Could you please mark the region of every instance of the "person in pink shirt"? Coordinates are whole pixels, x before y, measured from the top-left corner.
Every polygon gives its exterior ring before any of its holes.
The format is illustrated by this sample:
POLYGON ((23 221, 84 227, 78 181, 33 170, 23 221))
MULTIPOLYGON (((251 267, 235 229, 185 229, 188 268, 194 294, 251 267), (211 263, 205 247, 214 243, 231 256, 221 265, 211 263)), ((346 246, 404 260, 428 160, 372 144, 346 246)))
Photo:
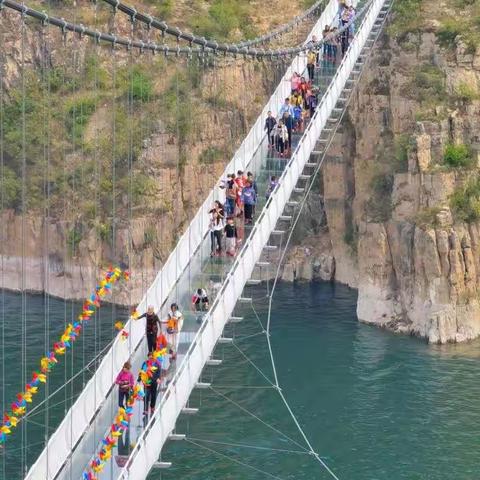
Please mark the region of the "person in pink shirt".
POLYGON ((291 89, 292 93, 299 89, 301 79, 300 75, 296 72, 294 72, 291 79, 291 89))
POLYGON ((134 387, 134 378, 131 372, 131 364, 127 361, 123 366, 122 370, 118 375, 115 382, 119 387, 119 407, 126 408, 126 404, 129 397, 131 389, 134 387))

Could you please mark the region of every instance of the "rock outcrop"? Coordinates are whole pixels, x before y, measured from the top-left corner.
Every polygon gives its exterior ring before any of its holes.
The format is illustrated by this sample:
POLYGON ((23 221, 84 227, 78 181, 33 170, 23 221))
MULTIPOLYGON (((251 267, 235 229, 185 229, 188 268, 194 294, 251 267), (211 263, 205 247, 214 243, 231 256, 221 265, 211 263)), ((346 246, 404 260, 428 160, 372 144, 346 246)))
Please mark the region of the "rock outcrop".
POLYGON ((330 258, 335 266, 335 280, 358 288, 358 317, 360 321, 397 331, 425 337, 431 343, 461 342, 480 336, 480 276, 479 223, 474 220, 467 223, 451 209, 451 195, 462 185, 479 174, 477 152, 480 127, 480 102, 475 94, 466 99, 456 93, 461 85, 469 85, 476 93, 480 84, 480 53, 467 55, 460 41, 454 53, 440 49, 433 34, 427 31, 413 35, 411 41, 417 47, 411 49, 397 43, 387 34, 383 35, 354 94, 354 100, 330 151, 322 173, 322 195, 326 218, 321 242, 317 237, 304 239, 290 253, 284 278, 292 278, 292 265, 301 265, 299 277, 310 279, 314 263, 322 254, 330 258), (444 162, 444 151, 448 144, 469 146, 475 162, 469 169, 448 167, 444 162), (299 255, 299 250, 315 252, 314 258, 299 255))

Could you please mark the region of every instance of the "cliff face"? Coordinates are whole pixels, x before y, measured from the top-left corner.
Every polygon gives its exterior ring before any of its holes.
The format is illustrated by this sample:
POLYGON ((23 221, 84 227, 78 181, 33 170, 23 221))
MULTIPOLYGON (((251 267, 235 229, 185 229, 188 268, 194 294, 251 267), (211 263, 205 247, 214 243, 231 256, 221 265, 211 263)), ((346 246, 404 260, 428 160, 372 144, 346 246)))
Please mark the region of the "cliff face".
MULTIPOLYGON (((90 292, 101 269, 111 263, 120 264, 132 272, 128 287, 116 292, 113 301, 123 304, 133 304, 139 301, 235 151, 280 79, 281 68, 264 63, 219 57, 204 60, 134 54, 133 59, 126 50, 117 49, 114 57, 109 47, 95 49, 88 39, 69 34, 65 40, 55 28, 44 30, 33 21, 28 21, 23 42, 25 72, 27 180, 25 206, 21 199, 21 107, 22 41, 20 16, 7 9, 0 20, 0 65, 4 90, 5 126, 5 203, 1 214, 0 243, 5 289, 43 291, 61 297, 80 299, 90 292), (238 89, 241 84, 256 86, 251 89, 238 89)), ((218 2, 173 2, 155 6, 148 2, 134 2, 139 11, 148 11, 163 18, 180 18, 178 25, 187 30, 234 42, 267 31, 298 12, 299 6, 282 0, 274 13, 249 2, 224 2, 225 10, 218 11, 218 2)), ((117 13, 114 19, 110 9, 81 0, 73 10, 67 3, 54 3, 52 14, 127 37, 132 33, 129 19, 117 13)), ((137 23, 134 27, 135 37, 153 40, 158 36, 137 23)), ((300 41, 308 30, 310 21, 297 32, 288 34, 286 40, 292 43, 300 41)))
POLYGON ((292 269, 297 270, 297 278, 323 277, 318 271, 303 264, 315 265, 323 255, 335 266, 333 279, 359 289, 357 314, 360 321, 424 337, 430 342, 442 343, 468 340, 480 335, 480 239, 478 173, 478 149, 480 121, 480 53, 466 47, 461 38, 456 38, 448 48, 441 48, 434 25, 398 40, 386 33, 379 42, 356 90, 346 118, 326 160, 321 179, 326 225, 293 249, 284 276, 288 278, 292 269), (308 249, 309 257, 298 256, 298 249, 308 249))

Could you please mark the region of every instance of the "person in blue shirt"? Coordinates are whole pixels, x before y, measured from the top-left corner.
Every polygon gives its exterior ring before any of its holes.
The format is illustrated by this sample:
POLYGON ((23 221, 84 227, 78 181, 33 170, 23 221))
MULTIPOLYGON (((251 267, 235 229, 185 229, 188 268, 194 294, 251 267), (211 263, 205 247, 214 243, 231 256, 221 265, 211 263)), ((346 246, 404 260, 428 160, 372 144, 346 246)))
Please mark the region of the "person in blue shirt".
POLYGON ((244 204, 244 210, 245 224, 251 224, 253 221, 253 213, 254 209, 257 199, 257 195, 251 183, 247 181, 242 191, 242 200, 244 204))
POLYGON ((290 103, 290 99, 287 97, 285 100, 284 104, 281 107, 279 111, 279 118, 283 118, 285 113, 288 112, 293 118, 293 107, 290 103))
POLYGON ((303 131, 303 110, 302 106, 298 105, 297 105, 294 110, 294 127, 295 131, 299 132, 303 131))

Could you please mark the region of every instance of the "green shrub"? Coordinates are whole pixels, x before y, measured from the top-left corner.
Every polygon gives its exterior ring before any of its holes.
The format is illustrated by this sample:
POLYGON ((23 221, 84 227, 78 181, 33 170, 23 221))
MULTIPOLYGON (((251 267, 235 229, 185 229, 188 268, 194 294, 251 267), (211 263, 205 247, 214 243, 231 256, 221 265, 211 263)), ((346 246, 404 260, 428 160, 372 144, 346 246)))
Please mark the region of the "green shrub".
POLYGON ((96 232, 101 241, 107 242, 110 242, 112 237, 112 227, 111 223, 107 222, 98 222, 96 226, 96 232))
POLYGON ((480 220, 480 178, 471 178, 464 186, 456 188, 450 199, 450 205, 453 213, 456 218, 467 223, 471 223, 480 220))
POLYGON ((413 147, 412 142, 412 137, 406 134, 402 134, 396 136, 394 140, 394 156, 393 169, 394 173, 404 173, 408 171, 408 159, 410 151, 413 147))
POLYGON ((207 15, 199 15, 196 20, 196 23, 194 28, 197 33, 208 38, 214 38, 222 40, 227 40, 233 31, 240 30, 246 38, 254 36, 255 32, 249 19, 248 12, 248 4, 234 0, 214 0, 209 9, 207 15))
POLYGON ((393 20, 389 28, 389 33, 399 41, 404 41, 409 33, 416 33, 421 31, 423 24, 423 16, 421 11, 422 0, 397 0, 393 5, 392 9, 393 13, 393 20))
POLYGON ((478 90, 475 86, 462 82, 455 89, 455 97, 459 100, 467 103, 476 100, 480 99, 480 94, 478 90))
POLYGON ((67 103, 67 129, 72 142, 77 143, 83 139, 84 130, 96 108, 96 99, 92 95, 88 94, 76 98, 68 102, 67 103))
POLYGON ((453 48, 455 45, 455 41, 462 31, 462 25, 459 20, 450 18, 443 21, 440 28, 436 31, 436 36, 441 46, 448 48, 453 48))
POLYGON ((67 244, 69 253, 71 256, 75 256, 77 252, 78 246, 82 239, 82 233, 81 229, 79 225, 75 225, 74 227, 67 231, 67 244))
POLYGON ((21 201, 21 197, 22 185, 21 180, 11 168, 4 166, 3 171, 3 178, 0 178, 0 196, 3 196, 3 204, 4 208, 19 208, 21 201))
POLYGON ((131 86, 131 92, 133 100, 142 102, 146 102, 151 100, 153 95, 153 85, 151 79, 147 77, 145 73, 137 69, 132 71, 131 86))
POLYGON ((445 147, 443 159, 444 164, 450 167, 454 168, 458 168, 471 167, 473 163, 473 157, 469 147, 463 144, 449 144, 445 147))

